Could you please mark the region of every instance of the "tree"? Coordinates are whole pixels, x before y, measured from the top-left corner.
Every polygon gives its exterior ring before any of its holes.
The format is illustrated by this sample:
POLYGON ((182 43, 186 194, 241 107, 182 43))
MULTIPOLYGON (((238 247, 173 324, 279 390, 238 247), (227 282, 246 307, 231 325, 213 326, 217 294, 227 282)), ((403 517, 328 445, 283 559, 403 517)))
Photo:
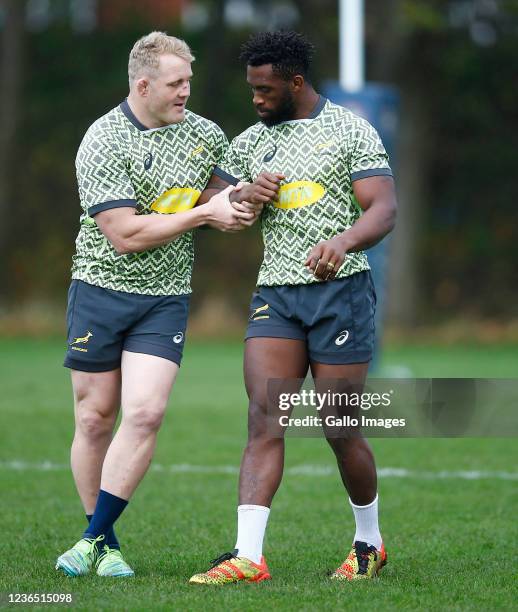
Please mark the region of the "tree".
MULTIPOLYGON (((14 198, 11 186, 11 178, 13 170, 13 152, 16 142, 16 130, 20 114, 21 96, 21 89, 23 78, 23 45, 25 4, 25 0, 1 0, 0 7, 4 14, 3 28, 1 37, 0 74, 0 81, 2 85, 2 94, 0 98, 0 261, 4 264, 0 266, 0 287, 5 288, 7 283, 6 270, 9 230, 9 219, 10 213, 14 208, 11 204, 14 198)), ((5 294, 0 293, 0 304, 5 298, 5 294)))

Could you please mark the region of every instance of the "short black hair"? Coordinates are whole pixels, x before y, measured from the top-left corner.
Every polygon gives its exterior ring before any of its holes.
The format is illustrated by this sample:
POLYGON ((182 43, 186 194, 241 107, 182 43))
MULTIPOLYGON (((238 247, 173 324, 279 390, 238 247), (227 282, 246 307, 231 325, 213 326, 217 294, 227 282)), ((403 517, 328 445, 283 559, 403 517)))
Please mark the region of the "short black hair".
POLYGON ((310 66, 314 51, 314 46, 304 35, 293 31, 282 30, 273 32, 260 32, 252 35, 241 47, 240 60, 251 66, 259 66, 272 63, 273 72, 285 80, 288 80, 297 74, 301 74, 308 80, 310 66))

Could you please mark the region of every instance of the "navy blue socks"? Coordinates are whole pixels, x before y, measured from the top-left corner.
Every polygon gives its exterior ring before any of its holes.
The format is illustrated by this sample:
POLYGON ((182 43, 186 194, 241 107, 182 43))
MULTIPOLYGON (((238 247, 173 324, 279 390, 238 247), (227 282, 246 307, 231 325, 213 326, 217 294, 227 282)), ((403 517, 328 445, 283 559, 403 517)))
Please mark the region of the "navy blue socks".
POLYGON ((118 542, 113 531, 113 526, 129 502, 101 489, 97 501, 95 511, 90 520, 89 526, 83 535, 86 538, 96 538, 101 535, 105 535, 105 539, 100 543, 102 547, 105 543, 112 547, 119 548, 118 542), (110 542, 116 542, 116 546, 113 546, 110 542))
MULTIPOLYGON (((102 542, 102 546, 107 545, 111 548, 120 550, 120 545, 118 540, 114 531, 113 524, 112 526, 105 535, 105 539, 102 542)), ((94 515, 86 515, 86 518, 89 524, 91 520, 94 515)))

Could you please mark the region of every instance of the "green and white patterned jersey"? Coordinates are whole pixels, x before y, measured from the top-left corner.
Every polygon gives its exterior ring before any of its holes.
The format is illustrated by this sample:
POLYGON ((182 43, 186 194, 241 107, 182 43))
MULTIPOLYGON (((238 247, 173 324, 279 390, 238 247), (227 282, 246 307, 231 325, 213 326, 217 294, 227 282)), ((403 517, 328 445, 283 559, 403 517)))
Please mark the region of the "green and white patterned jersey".
POLYGON ((76 240, 76 253, 73 259, 72 278, 109 289, 147 295, 179 295, 191 292, 190 284, 193 262, 193 231, 187 232, 168 244, 144 252, 118 255, 95 223, 95 214, 116 207, 136 207, 138 214, 167 214, 188 210, 194 206, 210 177, 216 164, 221 160, 229 144, 222 130, 214 123, 187 110, 183 122, 149 130, 141 124, 125 101, 95 122, 88 130, 79 148, 76 163, 80 200, 83 211, 80 220, 80 230, 76 240))
MULTIPOLYGON (((253 182, 262 171, 280 173, 287 177, 281 185, 277 201, 267 204, 261 216, 264 256, 259 272, 257 284, 264 286, 309 284, 318 281, 303 265, 310 251, 316 244, 344 232, 360 217, 361 209, 354 196, 352 186, 354 180, 377 175, 392 175, 388 162, 388 156, 376 131, 367 121, 344 108, 321 97, 317 107, 310 118, 285 122, 269 127, 259 121, 234 139, 215 171, 223 179, 233 183, 236 179, 253 182)), ((336 277, 341 278, 369 268, 366 255, 362 252, 348 254, 336 277)))

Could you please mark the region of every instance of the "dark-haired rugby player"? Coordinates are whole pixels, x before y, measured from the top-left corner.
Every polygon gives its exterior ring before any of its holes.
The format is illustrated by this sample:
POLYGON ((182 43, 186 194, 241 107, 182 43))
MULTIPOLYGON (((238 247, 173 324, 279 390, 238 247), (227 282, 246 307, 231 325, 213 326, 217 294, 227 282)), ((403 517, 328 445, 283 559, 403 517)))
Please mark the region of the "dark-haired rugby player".
MULTIPOLYGON (((240 581, 258 582, 271 577, 261 550, 271 504, 281 481, 284 461, 284 437, 274 437, 267 427, 268 379, 304 379, 309 367, 317 385, 324 379, 348 380, 357 391, 363 385, 373 351, 375 296, 365 250, 380 241, 394 226, 396 207, 394 184, 388 158, 377 132, 367 121, 316 93, 307 75, 314 47, 301 35, 294 32, 256 33, 243 47, 241 57, 247 63, 247 78, 260 121, 234 139, 208 186, 220 190, 239 181, 262 182, 266 198, 280 186, 278 197, 265 206, 262 215, 264 255, 252 301, 244 359, 245 382, 249 400, 249 431, 240 471, 237 540, 234 551, 218 557, 207 572, 193 576, 190 583, 220 585, 240 581)), ((365 439, 358 433, 339 438, 328 436, 354 515, 356 526, 351 550, 331 578, 346 581, 373 578, 387 561, 378 523, 377 477, 373 455, 365 439)))

